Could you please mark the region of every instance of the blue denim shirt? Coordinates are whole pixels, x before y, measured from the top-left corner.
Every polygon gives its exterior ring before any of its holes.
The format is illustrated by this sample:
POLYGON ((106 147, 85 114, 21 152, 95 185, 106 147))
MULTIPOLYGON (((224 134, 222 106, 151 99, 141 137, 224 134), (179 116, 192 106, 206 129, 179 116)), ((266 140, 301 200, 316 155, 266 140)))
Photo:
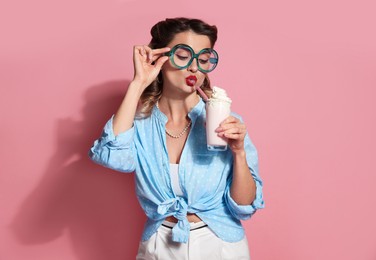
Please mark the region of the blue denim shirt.
MULTIPOLYGON (((166 142, 165 125, 169 119, 154 105, 150 117, 135 119, 132 128, 115 136, 113 132, 112 117, 105 126, 101 137, 95 141, 89 153, 92 160, 106 167, 123 172, 135 172, 136 186, 136 193, 141 206, 148 218, 142 236, 143 241, 148 240, 157 230, 167 216, 175 216, 179 221, 172 230, 173 242, 188 242, 190 226, 186 217, 187 213, 194 213, 201 218, 218 237, 227 242, 238 242, 244 237, 244 230, 240 221, 250 218, 256 210, 264 207, 262 192, 262 183, 258 171, 258 158, 256 149, 247 134, 245 138, 245 147, 247 163, 256 184, 256 197, 251 205, 238 205, 231 197, 230 190, 233 168, 233 158, 231 150, 220 152, 209 151, 206 146, 206 138, 205 121, 206 115, 205 104, 201 98, 196 106, 187 114, 193 123, 181 155, 179 165, 179 184, 184 194, 183 198, 176 195, 173 190, 170 177, 170 166, 166 142)), ((232 115, 241 119, 239 115, 232 113, 232 115)))

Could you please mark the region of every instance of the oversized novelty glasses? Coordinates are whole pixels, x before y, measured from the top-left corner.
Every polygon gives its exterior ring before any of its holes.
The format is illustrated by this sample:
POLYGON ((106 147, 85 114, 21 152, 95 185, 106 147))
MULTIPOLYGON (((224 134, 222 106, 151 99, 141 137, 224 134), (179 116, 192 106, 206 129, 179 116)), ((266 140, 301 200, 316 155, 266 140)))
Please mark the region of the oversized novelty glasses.
POLYGON ((210 72, 214 70, 218 63, 219 58, 217 53, 214 49, 208 48, 203 49, 198 53, 196 54, 193 49, 189 46, 185 44, 178 44, 173 47, 169 52, 165 53, 166 56, 169 56, 172 63, 175 67, 181 70, 186 68, 190 66, 193 60, 196 59, 197 64, 198 68, 201 72, 206 73, 210 72))

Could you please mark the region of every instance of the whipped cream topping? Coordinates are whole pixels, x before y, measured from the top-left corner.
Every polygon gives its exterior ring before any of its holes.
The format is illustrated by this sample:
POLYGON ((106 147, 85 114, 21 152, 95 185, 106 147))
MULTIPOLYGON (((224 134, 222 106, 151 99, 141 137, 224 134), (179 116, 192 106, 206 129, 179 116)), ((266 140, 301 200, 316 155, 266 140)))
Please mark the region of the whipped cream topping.
POLYGON ((232 101, 227 95, 226 91, 223 89, 219 87, 215 86, 212 87, 213 91, 210 99, 208 100, 211 101, 225 101, 231 103, 232 101))

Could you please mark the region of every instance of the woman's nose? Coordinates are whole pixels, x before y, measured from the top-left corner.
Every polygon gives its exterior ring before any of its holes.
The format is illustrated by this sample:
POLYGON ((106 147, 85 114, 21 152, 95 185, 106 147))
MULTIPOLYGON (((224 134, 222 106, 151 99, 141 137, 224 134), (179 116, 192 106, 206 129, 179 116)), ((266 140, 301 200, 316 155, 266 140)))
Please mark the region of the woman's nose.
POLYGON ((193 60, 189 67, 188 66, 188 70, 192 72, 196 72, 198 69, 197 63, 197 59, 193 59, 193 60))

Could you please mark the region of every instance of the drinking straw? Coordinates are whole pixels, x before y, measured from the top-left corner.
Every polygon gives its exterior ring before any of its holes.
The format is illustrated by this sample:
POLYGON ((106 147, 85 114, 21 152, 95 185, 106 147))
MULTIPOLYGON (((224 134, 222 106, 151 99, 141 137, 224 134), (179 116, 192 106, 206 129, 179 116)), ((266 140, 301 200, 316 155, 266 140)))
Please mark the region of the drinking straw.
POLYGON ((199 92, 201 96, 204 100, 205 102, 209 100, 208 96, 207 96, 201 88, 197 86, 197 87, 194 88, 199 92))

